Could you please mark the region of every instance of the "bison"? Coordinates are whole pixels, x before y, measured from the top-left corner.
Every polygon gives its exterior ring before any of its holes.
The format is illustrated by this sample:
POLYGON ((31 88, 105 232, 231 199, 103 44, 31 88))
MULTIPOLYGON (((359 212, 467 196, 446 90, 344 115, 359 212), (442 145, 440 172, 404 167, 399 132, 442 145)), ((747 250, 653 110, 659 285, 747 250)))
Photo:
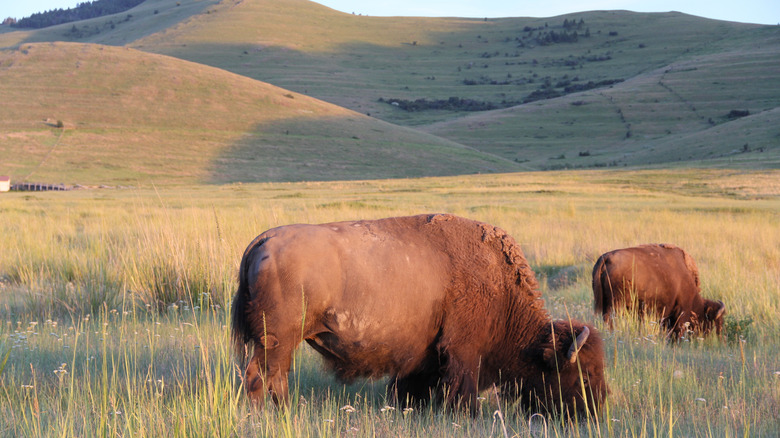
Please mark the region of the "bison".
POLYGON ((544 308, 536 279, 519 246, 505 231, 487 224, 449 215, 439 214, 311 225, 307 224, 281 226, 262 233, 246 248, 240 265, 239 284, 232 307, 232 337, 246 366, 244 385, 250 399, 262 408, 266 394, 279 406, 287 403, 288 378, 293 352, 303 339, 318 352, 341 380, 389 375, 388 398, 402 404, 434 400, 475 409, 479 391, 496 385, 503 394, 520 399, 525 408, 580 415, 597 411, 606 394, 603 343, 594 327, 571 321, 552 321, 544 308))
POLYGON ((688 329, 704 335, 708 333, 714 328, 719 336, 723 326, 725 307, 724 302, 703 299, 700 294, 700 281, 697 267, 692 257, 682 249, 676 246, 667 244, 653 244, 615 250, 601 255, 594 266, 592 284, 594 296, 594 309, 612 327, 613 312, 618 305, 640 315, 651 312, 658 316, 671 338, 680 338, 688 329))

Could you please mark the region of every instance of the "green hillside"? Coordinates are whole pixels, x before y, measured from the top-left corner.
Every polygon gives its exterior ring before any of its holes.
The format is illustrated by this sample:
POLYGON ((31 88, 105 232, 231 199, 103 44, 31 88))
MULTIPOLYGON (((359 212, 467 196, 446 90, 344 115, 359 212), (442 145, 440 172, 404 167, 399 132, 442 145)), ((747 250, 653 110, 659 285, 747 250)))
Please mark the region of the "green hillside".
POLYGON ((540 101, 508 109, 482 113, 424 127, 426 131, 517 161, 537 169, 619 166, 672 165, 696 165, 742 167, 780 167, 780 79, 777 74, 780 45, 779 39, 750 47, 694 57, 639 75, 613 87, 582 92, 555 99, 540 101))
POLYGON ((122 46, 145 36, 160 32, 201 13, 211 6, 218 4, 218 0, 146 0, 138 6, 122 13, 39 29, 20 30, 6 26, 0 26, 0 48, 17 48, 23 43, 57 41, 91 43, 122 46))
MULTIPOLYGON (((294 117, 274 121, 271 129, 262 116, 252 126, 207 142, 214 151, 198 177, 210 180, 283 180, 437 175, 464 172, 530 170, 616 166, 778 167, 780 163, 780 76, 776 73, 780 52, 780 27, 715 21, 678 13, 587 12, 547 18, 466 19, 456 18, 371 17, 341 13, 308 0, 149 0, 123 14, 34 31, 0 32, 0 47, 16 49, 32 41, 73 41, 130 47, 140 52, 166 55, 214 67, 311 97, 369 116, 361 128, 342 129, 340 119, 319 119, 322 125, 294 117), (252 160, 261 142, 278 160, 264 172, 252 160), (244 163, 250 171, 238 171, 233 164, 244 163)), ((161 144, 175 144, 179 138, 160 140, 161 144)))
POLYGON ((9 173, 14 181, 41 181, 86 184, 142 184, 146 183, 320 180, 368 178, 373 175, 385 178, 514 170, 514 163, 486 155, 436 137, 383 122, 333 105, 222 70, 172 58, 125 48, 88 44, 60 43, 38 43, 0 52, 0 159, 3 174, 9 173))
POLYGON ((777 74, 777 61, 780 57, 780 27, 721 22, 676 13, 641 14, 624 11, 590 12, 543 19, 515 18, 488 20, 444 18, 401 18, 369 17, 344 14, 307 1, 227 1, 181 25, 132 43, 137 47, 228 69, 395 123, 414 127, 514 161, 528 169, 617 166, 671 165, 777 167, 780 162, 780 129, 775 108, 780 107, 780 78, 777 74), (504 108, 489 112, 468 112, 464 108, 426 109, 453 99, 504 108), (424 102, 419 111, 405 111, 402 106, 387 103, 392 100, 403 103, 424 102), (728 118, 732 110, 749 112, 747 119, 728 118))

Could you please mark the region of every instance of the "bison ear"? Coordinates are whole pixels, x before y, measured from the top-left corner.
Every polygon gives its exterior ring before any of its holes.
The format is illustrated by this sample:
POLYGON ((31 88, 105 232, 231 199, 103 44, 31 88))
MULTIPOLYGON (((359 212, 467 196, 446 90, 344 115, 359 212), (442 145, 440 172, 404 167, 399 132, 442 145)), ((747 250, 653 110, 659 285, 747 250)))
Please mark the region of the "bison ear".
POLYGON ((265 350, 269 350, 277 348, 279 344, 278 340, 275 336, 271 334, 267 334, 260 338, 260 344, 265 350))
POLYGON ((566 357, 569 362, 572 363, 576 362, 577 357, 578 353, 589 337, 590 331, 588 327, 584 326, 582 330, 570 347, 566 357))

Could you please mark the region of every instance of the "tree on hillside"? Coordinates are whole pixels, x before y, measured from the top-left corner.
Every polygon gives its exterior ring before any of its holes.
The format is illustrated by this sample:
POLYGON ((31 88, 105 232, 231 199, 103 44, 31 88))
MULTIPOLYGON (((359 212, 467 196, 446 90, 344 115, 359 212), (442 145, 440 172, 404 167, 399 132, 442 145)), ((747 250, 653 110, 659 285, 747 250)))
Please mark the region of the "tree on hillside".
POLYGON ((9 24, 13 27, 20 28, 43 28, 60 24, 94 18, 123 12, 141 4, 145 0, 97 0, 80 3, 74 8, 52 10, 45 12, 33 14, 29 16, 9 24))

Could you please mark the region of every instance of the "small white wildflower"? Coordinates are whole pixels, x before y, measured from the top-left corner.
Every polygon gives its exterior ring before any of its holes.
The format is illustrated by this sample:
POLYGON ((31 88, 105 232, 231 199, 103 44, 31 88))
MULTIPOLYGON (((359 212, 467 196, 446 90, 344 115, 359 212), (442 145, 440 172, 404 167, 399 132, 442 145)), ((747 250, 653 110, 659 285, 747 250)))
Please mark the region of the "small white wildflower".
POLYGON ((346 405, 340 408, 340 410, 348 413, 352 413, 356 411, 355 408, 350 405, 346 405))
POLYGON ((403 410, 403 415, 405 416, 410 413, 414 411, 415 410, 411 407, 408 407, 403 410))
POLYGON ((391 406, 385 405, 384 407, 380 409, 380 412, 385 413, 383 412, 390 411, 394 411, 395 409, 395 408, 391 406))
POLYGON ((461 427, 460 425, 454 422, 451 423, 453 427, 457 429, 461 427))
POLYGON ((706 402, 706 399, 702 398, 696 398, 695 401, 700 402, 706 402))
POLYGON ((327 423, 334 423, 334 420, 332 419, 324 419, 323 421, 327 423))

